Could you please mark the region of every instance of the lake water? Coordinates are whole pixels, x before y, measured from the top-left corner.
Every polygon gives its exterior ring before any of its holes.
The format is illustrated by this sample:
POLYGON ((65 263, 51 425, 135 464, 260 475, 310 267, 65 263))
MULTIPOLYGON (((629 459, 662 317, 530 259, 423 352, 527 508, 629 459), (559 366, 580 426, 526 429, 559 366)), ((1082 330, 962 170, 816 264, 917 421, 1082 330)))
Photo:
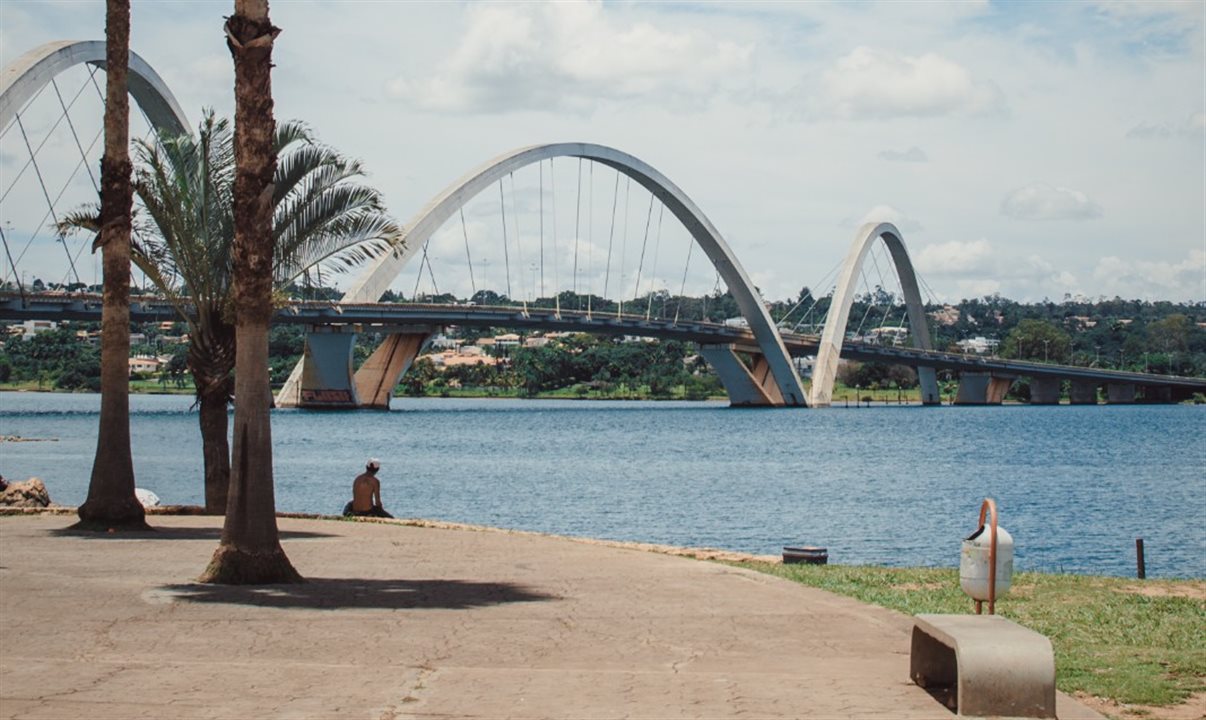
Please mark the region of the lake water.
MULTIPOLYGON (((1134 538, 1144 537, 1149 577, 1206 577, 1206 406, 889 407, 812 410, 742 410, 715 403, 396 399, 390 412, 333 413, 278 409, 273 415, 277 504, 281 511, 337 513, 350 496, 350 483, 369 455, 382 459, 383 501, 397 515, 592 537, 777 554, 784 545, 813 544, 828 547, 831 563, 956 566, 960 540, 975 529, 981 499, 995 497, 1003 526, 1015 536, 1017 569, 1134 576, 1134 538)), ((55 440, 0 444, 0 471, 8 478, 42 477, 56 503, 75 505, 84 500, 94 452, 99 396, 0 392, 0 434, 55 440)), ((197 417, 187 396, 132 396, 131 427, 137 482, 169 504, 202 504, 202 466, 197 417)))

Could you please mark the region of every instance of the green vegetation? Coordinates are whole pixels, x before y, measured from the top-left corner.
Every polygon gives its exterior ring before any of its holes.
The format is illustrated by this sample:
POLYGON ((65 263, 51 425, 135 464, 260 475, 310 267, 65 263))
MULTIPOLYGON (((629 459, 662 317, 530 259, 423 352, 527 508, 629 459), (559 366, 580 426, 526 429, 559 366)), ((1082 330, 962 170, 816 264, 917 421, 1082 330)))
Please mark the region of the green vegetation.
POLYGON ((98 348, 78 339, 73 328, 61 327, 54 330, 38 333, 27 340, 9 339, 0 353, 0 384, 19 386, 25 389, 98 392, 100 388, 100 356, 98 348))
MULTIPOLYGON (((1165 705, 1181 702, 1192 693, 1206 690, 1206 581, 1133 580, 1090 576, 1015 573, 1011 590, 996 605, 997 613, 1050 637, 1055 649, 1058 687, 1065 692, 1081 692, 1125 703, 1165 705)), ((972 601, 961 592, 956 569, 908 569, 862 566, 786 565, 747 561, 739 565, 906 613, 972 613, 972 601)))
MULTIPOLYGON (((992 295, 945 307, 929 306, 931 332, 936 348, 959 352, 958 342, 979 336, 998 343, 995 353, 1004 357, 1166 374, 1206 376, 1206 305, 1114 300, 1022 304, 992 295)), ((689 342, 625 342, 618 338, 575 335, 539 347, 485 348, 485 353, 500 360, 497 365, 456 365, 444 369, 420 360, 402 380, 396 393, 414 396, 477 397, 566 397, 608 399, 702 399, 725 396, 716 376, 689 342)), ((48 353, 10 337, 0 349, 0 387, 84 390, 99 380, 99 364, 87 362, 88 349, 48 353)), ((918 403, 915 371, 903 366, 850 362, 840 367, 834 402, 918 403)), ((731 296, 723 292, 696 298, 656 294, 623 304, 625 312, 646 311, 658 319, 721 321, 739 314, 731 296)), ((304 330, 298 325, 275 325, 270 332, 270 376, 275 387, 283 383, 304 350, 304 330)), ((800 292, 803 305, 786 301, 768 303, 771 314, 782 327, 802 332, 819 332, 819 325, 800 322, 801 307, 813 307, 807 287, 800 292)), ((592 308, 601 314, 618 310, 615 302, 565 293, 530 303, 530 307, 592 308)), ((132 329, 145 333, 146 341, 132 348, 135 354, 156 354, 170 350, 165 341, 189 331, 183 322, 166 332, 150 325, 132 329)), ((339 291, 306 281, 287 284, 282 291, 291 298, 336 300, 339 291)), ((468 345, 515 329, 457 327, 445 329, 448 336, 468 345)), ((358 367, 382 340, 380 335, 365 333, 354 348, 354 363, 358 367)), ((879 317, 872 303, 886 301, 867 294, 855 300, 851 318, 879 317)), ((509 298, 482 289, 471 300, 478 305, 510 304, 509 298)), ((943 400, 954 398, 958 378, 951 372, 939 372, 943 400)), ((1023 377, 1010 388, 1009 401, 1028 401, 1029 382, 1023 377)), ((174 384, 186 370, 187 347, 162 385, 174 384)), ((57 346, 71 342, 74 335, 62 328, 52 342, 57 346)), ((452 295, 417 298, 426 302, 461 302, 452 295)), ((809 315, 810 319, 823 312, 829 300, 821 297, 809 315)), ((399 303, 405 299, 391 290, 382 301, 399 303)), ((888 313, 886 326, 899 325, 901 318, 888 313)), ((95 324, 72 324, 74 330, 94 329, 95 324)), ((850 332, 858 329, 852 318, 850 332)))

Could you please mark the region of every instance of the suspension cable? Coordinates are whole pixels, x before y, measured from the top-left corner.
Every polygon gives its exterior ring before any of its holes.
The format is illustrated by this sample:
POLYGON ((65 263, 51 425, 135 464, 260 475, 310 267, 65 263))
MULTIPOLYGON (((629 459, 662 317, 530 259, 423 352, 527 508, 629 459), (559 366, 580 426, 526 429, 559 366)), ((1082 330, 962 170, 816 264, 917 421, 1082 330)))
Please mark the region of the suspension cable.
POLYGON ((592 160, 589 164, 588 184, 589 188, 588 206, 587 281, 587 320, 589 321, 591 317, 594 284, 591 279, 593 268, 593 211, 594 207, 593 180, 593 172, 595 164, 592 160))
POLYGON ((522 238, 518 218, 519 213, 516 204, 516 194, 514 182, 513 172, 509 174, 511 185, 511 197, 512 219, 514 227, 516 241, 518 266, 520 274, 520 286, 525 290, 524 294, 525 310, 526 313, 526 301, 529 295, 526 291, 527 284, 523 282, 523 274, 526 268, 524 263, 522 249, 522 238))
POLYGON ((26 299, 23 284, 21 281, 15 265, 7 239, 7 234, 3 231, 3 227, 0 225, 0 240, 3 244, 7 258, 12 269, 14 281, 16 282, 22 301, 23 306, 26 299))
POLYGON ((575 298, 577 301, 577 308, 581 310, 581 303, 578 297, 578 287, 577 283, 578 269, 578 256, 580 232, 580 228, 582 177, 582 164, 583 160, 580 156, 578 160, 576 209, 575 216, 574 250, 573 257, 573 282, 572 287, 575 298))
POLYGON ((647 216, 636 280, 634 287, 634 302, 639 298, 639 288, 643 271, 643 264, 645 256, 652 215, 652 210, 654 199, 653 193, 650 193, 650 201, 647 216))
POLYGON ((624 300, 624 292, 623 288, 627 240, 628 238, 631 177, 626 176, 625 206, 624 219, 624 232, 622 238, 622 243, 620 263, 620 278, 619 280, 620 290, 618 294, 617 313, 618 318, 622 313, 622 308, 624 300))
MULTIPOLYGON (((69 175, 67 179, 59 190, 50 206, 39 222, 35 225, 35 229, 30 237, 17 255, 16 262, 20 264, 33 242, 37 237, 37 229, 44 226, 48 218, 52 217, 53 207, 57 205, 78 174, 80 169, 85 166, 87 161, 86 157, 93 149, 99 141, 103 133, 103 126, 94 136, 88 147, 69 175)), ((77 253, 77 260, 82 251, 82 247, 88 244, 86 238, 81 244, 81 251, 77 253)), ((39 150, 48 141, 50 136, 48 135, 39 146, 39 150)), ((26 168, 33 164, 32 155, 31 160, 26 163, 26 168)), ((70 277, 71 268, 64 275, 65 278, 70 277)), ((8 190, 11 191, 15 186, 16 179, 14 183, 10 185, 8 190)), ((48 132, 52 132, 59 125, 57 124, 48 132)), ((8 193, 6 192, 5 196, 0 198, 0 204, 8 193)))
POLYGON ((502 222, 504 246, 504 257, 506 277, 507 295, 508 299, 513 300, 510 280, 508 239, 505 200, 503 192, 503 183, 501 177, 499 180, 500 202, 502 217, 502 222))
POLYGON ((656 279, 657 265, 662 229, 663 216, 665 207, 664 203, 659 203, 659 219, 657 229, 653 259, 653 264, 649 280, 649 296, 646 314, 646 321, 650 319, 656 279))
POLYGON ((539 181, 539 224, 540 246, 540 298, 545 297, 544 262, 544 219, 543 200, 544 196, 543 173, 543 161, 538 161, 539 181))
POLYGON ((433 289, 433 294, 438 297, 440 294, 434 274, 433 265, 430 257, 427 252, 427 249, 430 242, 430 237, 426 243, 425 241, 424 250, 424 257, 433 289))
MULTIPOLYGON (((47 132, 42 141, 26 163, 16 174, 0 198, 0 204, 4 201, 20 179, 33 162, 33 156, 40 152, 53 135, 55 131, 65 118, 65 114, 60 116, 47 132)), ((88 85, 86 80, 68 105, 68 110, 73 106, 88 85)), ((43 86, 24 107, 28 107, 34 103, 45 90, 47 86, 43 86)), ((0 138, 7 134, 16 125, 15 121, 5 128, 0 138)), ((91 68, 90 72, 94 74, 97 68, 91 68)))
MULTIPOLYGON (((76 145, 82 157, 86 158, 86 156, 73 123, 69 115, 68 110, 58 86, 57 82, 52 78, 51 82, 69 128, 76 145)), ((87 171, 92 185, 95 191, 99 192, 99 187, 90 167, 86 165, 87 171)))
POLYGON ((471 298, 477 294, 469 243, 463 209, 463 205, 459 210, 460 218, 462 229, 471 284, 472 293, 471 298))
POLYGON ((555 319, 561 319, 560 308, 560 295, 557 227, 556 188, 554 158, 550 158, 550 182, 552 206, 552 222, 553 256, 555 314, 555 319))
POLYGON ((693 249, 695 245, 694 238, 688 232, 688 250, 684 267, 678 302, 676 305, 676 310, 673 324, 677 325, 679 318, 682 302, 685 295, 685 284, 687 279, 689 266, 693 249))
MULTIPOLYGON (((827 297, 832 298, 833 294, 836 290, 836 286, 831 286, 828 294, 824 295, 813 295, 814 301, 799 323, 794 326, 793 331, 798 331, 803 324, 804 320, 808 316, 821 300, 827 297)), ((825 287, 828 279, 836 274, 842 266, 844 259, 839 259, 834 265, 820 280, 817 284, 818 288, 825 287)), ((822 321, 821 323, 813 322, 814 330, 816 324, 823 324, 823 319, 824 318, 817 318, 822 321)), ((830 305, 827 307, 823 317, 827 317, 830 305)))
POLYGON ((608 298, 610 270, 615 230, 616 211, 618 200, 618 186, 620 175, 618 169, 615 174, 616 176, 615 185, 613 189, 613 205, 611 215, 606 269, 605 274, 605 281, 603 291, 603 299, 608 298))
MULTIPOLYGON (((871 310, 875 307, 874 298, 875 297, 871 296, 873 302, 869 302, 867 309, 864 313, 863 317, 858 326, 855 332, 855 336, 861 336, 863 325, 871 310)), ((863 281, 863 287, 867 287, 869 284, 866 278, 865 269, 860 266, 860 275, 863 281)))
MULTIPOLYGON (((54 210, 54 205, 50 198, 39 166, 35 159, 33 159, 33 166, 45 199, 48 205, 50 214, 54 222, 57 231, 59 226, 57 215, 54 210)), ((60 231, 59 236, 76 282, 79 283, 79 277, 72 258, 60 231)), ((33 151, 19 114, 15 119, 27 149, 33 158, 33 151)))
MULTIPOLYGON (((419 297, 418 293, 423 273, 423 268, 426 258, 425 254, 420 257, 420 259, 415 280, 415 284, 412 293, 412 302, 417 303, 419 297)), ((318 268, 319 277, 318 278, 319 285, 321 288, 321 268, 318 268)))
MULTIPOLYGON (((888 294, 887 284, 881 271, 876 256, 875 251, 882 246, 885 253, 887 246, 882 243, 876 243, 872 248, 871 256, 880 282, 879 289, 888 296, 885 306, 885 310, 878 326, 879 334, 878 340, 882 341, 882 331, 888 317, 893 307, 894 294, 888 294)), ((891 260, 886 258, 885 265, 891 260)))

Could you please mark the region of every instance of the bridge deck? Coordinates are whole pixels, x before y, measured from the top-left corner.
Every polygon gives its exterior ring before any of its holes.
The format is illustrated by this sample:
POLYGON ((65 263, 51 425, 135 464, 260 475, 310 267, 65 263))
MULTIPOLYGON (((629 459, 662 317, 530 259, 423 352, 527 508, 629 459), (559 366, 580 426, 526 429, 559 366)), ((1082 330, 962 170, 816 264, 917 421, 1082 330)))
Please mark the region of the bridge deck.
MULTIPOLYGON (((746 328, 711 322, 661 320, 640 315, 574 311, 503 306, 373 303, 344 304, 331 302, 298 301, 278 310, 275 321, 281 323, 324 326, 340 326, 369 331, 396 331, 420 326, 435 327, 451 326, 496 327, 639 336, 682 340, 705 344, 732 344, 757 349, 753 333, 746 328)), ((862 361, 893 363, 967 372, 988 372, 1000 375, 1054 378, 1107 383, 1129 383, 1139 386, 1164 386, 1206 392, 1206 378, 1183 377, 1053 364, 870 344, 848 340, 843 343, 842 357, 862 361)), ((0 294, 0 321, 45 320, 100 321, 102 296, 90 294, 50 294, 28 295, 0 294)), ((134 297, 131 302, 132 322, 158 322, 180 320, 173 306, 164 299, 134 297)), ((820 336, 782 332, 784 344, 793 356, 815 355, 819 346, 820 336)))

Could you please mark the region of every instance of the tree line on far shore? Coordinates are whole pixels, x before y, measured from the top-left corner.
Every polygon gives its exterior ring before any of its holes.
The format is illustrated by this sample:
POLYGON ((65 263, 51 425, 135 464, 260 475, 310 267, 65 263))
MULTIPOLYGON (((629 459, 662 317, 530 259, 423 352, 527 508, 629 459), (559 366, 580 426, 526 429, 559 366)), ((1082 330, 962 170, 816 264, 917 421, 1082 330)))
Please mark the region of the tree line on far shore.
MULTIPOLYGON (((1008 358, 1185 376, 1206 376, 1206 307, 1188 304, 1114 300, 1022 303, 991 295, 944 307, 931 305, 931 335, 937 348, 958 351, 958 342, 981 336, 997 342, 993 354, 1008 358)), ((398 386, 397 394, 436 395, 492 390, 524 396, 561 391, 580 397, 665 397, 704 398, 724 394, 718 379, 692 344, 673 341, 626 342, 618 338, 571 336, 544 346, 512 348, 498 364, 457 365, 441 369, 429 360, 419 360, 398 386)), ((0 383, 70 391, 95 391, 99 386, 99 349, 77 336, 78 331, 95 329, 95 324, 78 323, 39 333, 27 341, 11 335, 0 349, 0 383)), ((167 388, 182 387, 188 379, 188 345, 168 344, 188 329, 182 325, 167 331, 149 324, 131 327, 146 340, 132 347, 132 354, 167 356, 157 373, 141 378, 167 388)), ((838 377, 848 387, 908 390, 916 385, 916 376, 910 368, 869 363, 849 363, 838 377)), ((726 292, 709 296, 656 298, 658 312, 680 313, 680 319, 703 319, 720 322, 737 314, 736 304, 726 292)), ((283 382, 304 351, 304 331, 296 325, 273 326, 269 338, 270 377, 275 386, 283 382)), ((468 344, 512 329, 506 328, 449 328, 447 335, 468 344)), ((339 292, 332 288, 301 288, 295 285, 287 289, 289 295, 338 299, 339 292)), ((440 297, 439 301, 504 304, 510 301, 486 290, 470 298, 440 297)), ((355 363, 363 362, 382 339, 369 332, 355 347, 355 363)), ((866 295, 857 299, 851 317, 861 317, 874 307, 874 299, 866 295)), ((769 304, 773 318, 784 317, 792 304, 785 301, 769 304)), ((577 298, 567 293, 563 307, 573 308, 577 298)), ((405 299, 392 294, 386 299, 399 302, 405 299)))

